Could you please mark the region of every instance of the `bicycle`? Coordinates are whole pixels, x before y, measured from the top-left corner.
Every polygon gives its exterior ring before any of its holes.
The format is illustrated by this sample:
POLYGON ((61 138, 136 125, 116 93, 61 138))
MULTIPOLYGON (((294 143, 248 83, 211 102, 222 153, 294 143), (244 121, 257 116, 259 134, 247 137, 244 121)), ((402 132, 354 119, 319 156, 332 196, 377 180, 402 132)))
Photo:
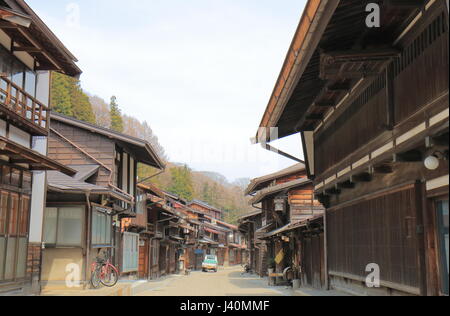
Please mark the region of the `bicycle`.
POLYGON ((113 265, 111 263, 109 259, 105 260, 97 257, 95 262, 92 264, 91 273, 91 284, 94 289, 98 289, 102 285, 108 287, 113 287, 117 284, 119 276, 118 269, 113 265))

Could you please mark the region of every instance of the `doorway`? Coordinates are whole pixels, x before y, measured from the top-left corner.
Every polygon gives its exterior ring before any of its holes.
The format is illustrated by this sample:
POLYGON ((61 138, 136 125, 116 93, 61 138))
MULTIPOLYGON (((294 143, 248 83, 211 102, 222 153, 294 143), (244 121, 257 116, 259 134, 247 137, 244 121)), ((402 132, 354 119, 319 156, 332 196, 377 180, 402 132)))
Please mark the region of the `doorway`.
POLYGON ((441 272, 440 274, 441 282, 441 289, 444 295, 449 295, 449 201, 448 197, 445 199, 441 199, 436 201, 438 235, 439 249, 439 260, 441 272))

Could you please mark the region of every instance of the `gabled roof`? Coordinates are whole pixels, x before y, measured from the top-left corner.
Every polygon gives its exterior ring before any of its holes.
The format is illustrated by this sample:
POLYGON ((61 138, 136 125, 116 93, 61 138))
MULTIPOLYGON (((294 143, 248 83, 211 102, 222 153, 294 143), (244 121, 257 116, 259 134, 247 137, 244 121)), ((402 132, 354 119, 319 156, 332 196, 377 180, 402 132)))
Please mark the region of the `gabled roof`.
POLYGON ((253 179, 245 191, 246 195, 252 194, 266 186, 272 181, 286 176, 293 175, 305 170, 305 164, 299 163, 290 167, 274 173, 257 178, 253 179))
POLYGON ((135 153, 137 161, 161 170, 165 168, 165 164, 148 141, 126 135, 118 132, 85 122, 57 113, 51 112, 51 120, 56 121, 101 135, 114 140, 135 153))
POLYGON ((142 183, 137 185, 138 187, 139 188, 147 192, 149 192, 156 196, 161 197, 159 198, 164 198, 165 196, 164 192, 162 191, 154 185, 152 184, 142 184, 142 183))
POLYGON ((222 213, 222 210, 219 209, 208 204, 208 203, 198 200, 193 200, 188 204, 189 206, 195 204, 199 205, 211 210, 222 213))
POLYGON ((252 217, 257 216, 262 214, 262 210, 256 210, 258 211, 254 211, 250 213, 244 215, 239 218, 239 221, 243 221, 252 217))
POLYGON ((265 198, 272 195, 288 190, 293 189, 297 187, 300 187, 306 184, 312 183, 311 179, 306 178, 302 178, 297 180, 288 182, 281 184, 275 186, 269 187, 258 192, 258 194, 253 197, 249 202, 252 206, 259 203, 265 198))
POLYGON ((95 174, 97 173, 100 168, 100 165, 94 164, 92 165, 76 165, 73 167, 77 170, 77 174, 73 177, 77 180, 81 181, 85 181, 95 174))
POLYGON ((81 73, 80 68, 76 65, 77 59, 64 45, 40 18, 27 4, 24 0, 3 0, 9 7, 0 6, 0 21, 5 22, 1 27, 5 33, 12 38, 14 38, 15 44, 22 48, 26 51, 39 62, 39 68, 43 70, 54 70, 77 78, 81 73))
MULTIPOLYGON (((66 175, 58 171, 47 171, 47 181, 49 190, 56 192, 64 193, 83 194, 88 192, 92 194, 100 194, 109 195, 121 200, 128 202, 132 202, 131 201, 130 197, 106 187, 96 185, 85 182, 90 176, 86 177, 91 172, 85 173, 89 168, 85 166, 69 165, 70 168, 77 171, 76 175, 72 177, 66 175)), ((94 170, 98 171, 99 167, 98 165, 96 169, 94 165, 90 165, 90 171, 94 170)))

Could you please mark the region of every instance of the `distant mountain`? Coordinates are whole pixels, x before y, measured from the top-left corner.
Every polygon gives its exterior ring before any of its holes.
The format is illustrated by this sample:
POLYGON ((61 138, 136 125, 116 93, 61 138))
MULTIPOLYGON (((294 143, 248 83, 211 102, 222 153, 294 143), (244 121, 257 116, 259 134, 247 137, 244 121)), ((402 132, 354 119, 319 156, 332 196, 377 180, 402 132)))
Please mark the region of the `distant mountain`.
POLYGON ((187 199, 196 199, 201 200, 224 211, 224 220, 230 223, 236 224, 237 220, 240 216, 254 209, 248 203, 249 198, 244 195, 244 190, 249 183, 249 179, 240 179, 230 183, 222 174, 215 172, 199 172, 190 170, 186 165, 175 163, 168 163, 166 172, 151 180, 156 185, 162 189, 179 195, 187 199))
POLYGON ((251 179, 249 178, 238 178, 240 179, 236 179, 232 184, 234 186, 236 186, 240 188, 244 191, 249 185, 251 181, 251 179))
POLYGON ((227 178, 221 174, 217 172, 205 171, 201 171, 196 173, 202 174, 207 177, 216 182, 226 186, 230 186, 230 183, 229 183, 227 178))

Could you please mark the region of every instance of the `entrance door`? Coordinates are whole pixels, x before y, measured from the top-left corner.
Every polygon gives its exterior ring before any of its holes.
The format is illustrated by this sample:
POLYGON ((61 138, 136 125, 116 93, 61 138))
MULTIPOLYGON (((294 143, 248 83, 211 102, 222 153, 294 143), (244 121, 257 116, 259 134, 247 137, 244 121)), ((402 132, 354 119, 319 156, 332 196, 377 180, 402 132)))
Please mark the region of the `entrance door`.
POLYGON ((448 198, 446 199, 437 201, 437 207, 438 231, 438 235, 440 250, 439 256, 441 272, 442 290, 444 294, 449 295, 449 202, 448 198))
POLYGON ((149 276, 149 241, 146 239, 140 239, 139 250, 139 277, 142 279, 147 279, 149 276))
POLYGON ((30 196, 22 195, 5 191, 0 191, 0 282, 11 282, 25 279, 26 275, 26 267, 28 240, 30 196))

